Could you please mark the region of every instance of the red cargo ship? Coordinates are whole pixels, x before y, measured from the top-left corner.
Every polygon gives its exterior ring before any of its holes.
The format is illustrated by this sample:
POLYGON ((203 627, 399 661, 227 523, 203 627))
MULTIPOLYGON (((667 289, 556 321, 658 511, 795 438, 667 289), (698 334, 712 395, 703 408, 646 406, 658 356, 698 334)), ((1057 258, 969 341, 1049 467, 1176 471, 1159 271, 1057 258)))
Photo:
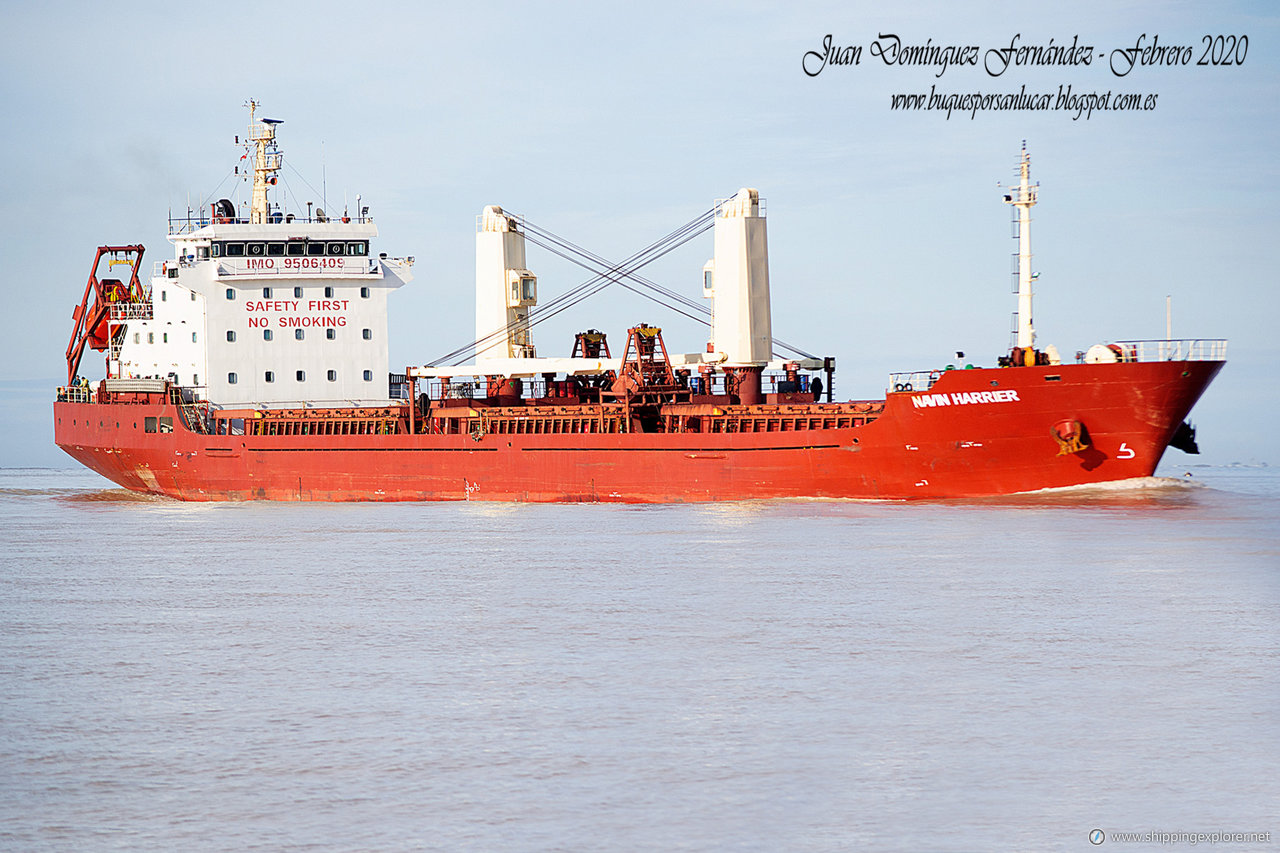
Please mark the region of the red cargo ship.
POLYGON ((610 263, 495 207, 486 207, 477 227, 476 342, 448 357, 474 352, 472 363, 387 370, 387 297, 409 280, 413 259, 369 255, 376 228, 357 197, 356 215, 290 214, 269 198, 282 163, 274 119, 253 120, 253 104, 246 144, 252 163, 252 200, 241 210, 227 198, 169 224, 175 253, 142 281, 142 246, 101 247, 95 259, 67 349, 68 378, 54 406, 56 443, 77 460, 127 489, 189 500, 456 500, 674 502, 790 497, 901 499, 989 496, 1150 476, 1169 445, 1195 453, 1194 431, 1184 418, 1224 363, 1225 340, 1133 341, 1094 346, 1064 364, 1053 347, 1037 348, 1031 318, 1029 211, 1038 199, 1024 145, 1017 184, 1004 197, 1017 214, 1019 247, 1017 341, 998 367, 894 374, 884 399, 834 403, 831 393, 834 363, 783 344, 772 337, 764 208, 755 190, 744 190, 621 264, 610 263), (680 311, 708 314, 711 336, 702 352, 669 354, 659 328, 641 325, 628 330, 621 357, 612 357, 606 334, 593 330, 577 334, 570 358, 539 358, 531 338, 536 323, 614 282, 677 303, 680 311), (644 263, 711 229, 716 255, 704 268, 705 308, 638 275, 644 263), (571 255, 595 274, 587 282, 541 305, 525 257, 526 240, 571 255), (106 352, 106 377, 92 385, 78 374, 85 347, 106 352))

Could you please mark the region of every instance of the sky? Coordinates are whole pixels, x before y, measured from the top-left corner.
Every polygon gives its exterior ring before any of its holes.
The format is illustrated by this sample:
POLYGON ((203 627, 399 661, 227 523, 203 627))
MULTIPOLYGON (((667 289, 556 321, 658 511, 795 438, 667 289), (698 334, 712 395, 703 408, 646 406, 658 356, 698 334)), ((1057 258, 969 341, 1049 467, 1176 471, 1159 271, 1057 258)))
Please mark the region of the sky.
MULTIPOLYGON (((425 364, 474 338, 474 219, 492 203, 605 257, 622 259, 665 235, 744 186, 757 187, 767 204, 774 334, 808 351, 837 358, 836 399, 881 398, 890 372, 942 367, 964 350, 967 362, 990 366, 1010 345, 1012 230, 998 183, 1010 184, 1024 139, 1041 189, 1033 225, 1037 340, 1071 356, 1097 342, 1164 338, 1167 296, 1172 298, 1173 338, 1228 338, 1228 364, 1193 412, 1204 463, 1280 463, 1271 426, 1280 419, 1276 283, 1279 12, 1272 2, 1101 2, 580 3, 333 3, 192 4, 53 2, 0 7, 7 45, 0 57, 1 148, 9 165, 0 197, 0 283, 13 325, 0 378, 0 467, 74 465, 52 442, 52 399, 64 373, 71 318, 98 245, 143 243, 147 264, 170 256, 166 217, 219 196, 248 198, 233 176, 252 98, 279 120, 289 206, 369 207, 381 232, 375 250, 415 258, 414 281, 391 297, 391 368, 425 364), (1019 95, 1047 96, 1050 109, 894 110, 892 96, 1019 95), (999 66, 1011 46, 1047 47, 1076 46, 1076 64, 999 66), (891 47, 951 47, 974 63, 905 65, 891 47), (861 49, 856 64, 820 63, 828 35, 832 47, 861 49), (1079 110, 1081 94, 1105 98, 1108 109, 1079 110), (1144 109, 1115 110, 1122 96, 1133 96, 1144 109), (1184 48, 1141 55, 1131 48, 1184 48)), ((617 342, 638 322, 660 325, 671 351, 701 351, 705 329, 615 287, 533 331, 540 355, 569 355, 574 331, 599 327, 617 342)), ((696 299, 712 245, 710 233, 641 271, 649 278, 696 299)), ((528 259, 543 302, 587 279, 583 270, 531 245, 528 259)), ((100 378, 101 355, 89 353, 81 372, 100 378)))

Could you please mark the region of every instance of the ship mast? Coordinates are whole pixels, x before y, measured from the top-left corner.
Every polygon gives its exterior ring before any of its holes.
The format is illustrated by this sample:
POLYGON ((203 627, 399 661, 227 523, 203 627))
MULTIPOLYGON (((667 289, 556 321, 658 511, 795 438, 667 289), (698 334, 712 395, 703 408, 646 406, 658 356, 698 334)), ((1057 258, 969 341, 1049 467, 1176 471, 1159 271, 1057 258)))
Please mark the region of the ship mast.
POLYGON ((267 187, 276 183, 275 173, 282 167, 282 156, 275 144, 276 126, 283 121, 263 118, 260 122, 255 121, 257 102, 251 99, 248 104, 252 116, 246 140, 255 147, 254 156, 254 172, 249 224, 266 224, 269 220, 269 206, 267 198, 267 187))
POLYGON ((1024 139, 1019 164, 1019 185, 1010 188, 1003 201, 1017 208, 1019 249, 1018 254, 1018 286, 1017 339, 1016 346, 1025 350, 1033 348, 1035 337, 1032 313, 1032 285, 1030 227, 1031 219, 1030 210, 1037 202, 1039 185, 1030 183, 1029 171, 1030 159, 1024 139))

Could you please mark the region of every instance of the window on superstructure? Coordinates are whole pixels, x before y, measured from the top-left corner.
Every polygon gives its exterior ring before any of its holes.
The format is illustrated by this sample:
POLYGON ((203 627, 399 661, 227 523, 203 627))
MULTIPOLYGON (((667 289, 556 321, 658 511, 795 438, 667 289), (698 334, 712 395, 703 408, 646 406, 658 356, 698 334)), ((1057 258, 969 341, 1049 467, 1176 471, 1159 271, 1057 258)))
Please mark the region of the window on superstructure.
POLYGON ((347 245, 347 255, 363 256, 367 254, 367 244, 363 242, 354 242, 347 245))
POLYGON ((133 340, 134 344, 140 344, 140 333, 135 333, 133 337, 133 340))
POLYGON ((295 340, 303 340, 305 337, 305 329, 299 328, 295 330, 295 340))
POLYGON ((235 342, 236 338, 236 332, 232 330, 228 330, 226 333, 226 338, 227 342, 235 342))
POLYGON ((167 301, 167 291, 162 290, 161 292, 161 296, 162 302, 167 301))
POLYGON ((372 340, 372 332, 370 328, 366 328, 362 330, 362 338, 365 340, 372 340))
POLYGON ((265 382, 269 383, 273 383, 275 378, 273 371, 265 371, 264 378, 265 382))
POLYGON ((360 290, 360 294, 361 298, 369 298, 371 294, 371 291, 369 287, 362 287, 360 290))
POLYGON ((373 374, 371 370, 367 370, 363 371, 363 381, 372 381, 373 377, 373 374))
POLYGON ((199 384, 198 374, 193 374, 193 380, 192 382, 193 386, 198 386, 199 384))
POLYGON ((233 372, 228 374, 228 384, 236 384, 238 381, 238 375, 233 372))
POLYGON ((196 302, 196 294, 194 291, 190 291, 190 298, 192 302, 196 302))
POLYGON ((334 370, 327 370, 327 380, 332 382, 337 380, 337 372, 334 370))
POLYGON ((163 333, 162 336, 162 342, 167 344, 168 342, 168 337, 167 333, 163 333))
POLYGON ((268 287, 264 287, 262 290, 264 300, 265 299, 272 299, 272 288, 268 287))
POLYGON ((336 330, 333 328, 326 328, 326 337, 328 340, 332 340, 336 339, 336 330))
POLYGON ((263 333, 263 337, 264 341, 271 341, 273 338, 273 330, 269 329, 264 329, 263 333))
POLYGON ((328 299, 329 298, 333 298, 334 294, 334 288, 330 286, 324 288, 324 297, 328 299))
POLYGON ((328 255, 344 255, 346 252, 346 244, 341 242, 333 242, 328 244, 328 255))
POLYGON ((285 244, 277 242, 267 243, 267 254, 270 256, 283 256, 285 253, 285 244))
POLYGON ((266 244, 262 243, 247 243, 247 253, 251 256, 263 256, 266 252, 266 244))
POLYGON ((301 298, 303 294, 303 287, 294 287, 293 294, 295 298, 301 298))
POLYGON ((224 254, 223 249, 223 243, 213 243, 211 246, 211 253, 212 257, 220 257, 224 254))
POLYGON ((149 332, 148 335, 148 344, 153 344, 154 342, 154 333, 149 332))
POLYGON ((301 370, 297 370, 295 375, 296 381, 300 382, 305 381, 305 371, 301 370))
POLYGON ((192 332, 191 336, 193 344, 197 342, 197 334, 196 332, 192 332))
POLYGON ((320 256, 325 254, 326 243, 322 242, 309 242, 307 245, 306 254, 309 256, 320 256))
POLYGON ((243 256, 245 253, 245 243, 225 243, 225 252, 227 256, 232 257, 243 256))
POLYGON ((226 300, 235 300, 235 290, 232 288, 228 288, 226 291, 226 300))
POLYGON ((305 254, 305 244, 301 241, 292 241, 287 244, 287 254, 290 256, 301 256, 305 254))
POLYGON ((207 260, 210 256, 210 247, 200 246, 196 248, 196 257, 200 260, 207 260))

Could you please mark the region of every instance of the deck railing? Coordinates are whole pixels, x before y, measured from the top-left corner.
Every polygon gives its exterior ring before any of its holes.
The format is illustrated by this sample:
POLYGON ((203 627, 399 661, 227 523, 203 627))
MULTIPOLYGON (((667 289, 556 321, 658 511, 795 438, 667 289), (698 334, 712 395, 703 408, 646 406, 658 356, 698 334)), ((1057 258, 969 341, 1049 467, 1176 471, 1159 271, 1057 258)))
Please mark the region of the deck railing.
MULTIPOLYGON (((1228 340, 1223 339, 1189 339, 1175 340, 1118 341, 1108 346, 1115 354, 1115 360, 1125 363, 1169 361, 1225 361, 1228 340)), ((889 390, 893 392, 917 392, 929 390, 945 371, 934 370, 891 373, 889 390)), ((1085 355, 1082 350, 1075 359, 1082 364, 1085 360, 1085 355)))
POLYGON ((71 385, 57 387, 57 402, 63 402, 89 403, 94 402, 94 393, 92 387, 85 385, 71 385))
POLYGON ((940 378, 942 371, 934 370, 932 371, 918 371, 894 373, 890 374, 889 391, 898 392, 927 391, 940 378))
POLYGON ((1191 339, 1189 340, 1166 340, 1120 341, 1116 342, 1121 349, 1119 360, 1125 362, 1177 361, 1225 361, 1227 340, 1223 339, 1191 339))

